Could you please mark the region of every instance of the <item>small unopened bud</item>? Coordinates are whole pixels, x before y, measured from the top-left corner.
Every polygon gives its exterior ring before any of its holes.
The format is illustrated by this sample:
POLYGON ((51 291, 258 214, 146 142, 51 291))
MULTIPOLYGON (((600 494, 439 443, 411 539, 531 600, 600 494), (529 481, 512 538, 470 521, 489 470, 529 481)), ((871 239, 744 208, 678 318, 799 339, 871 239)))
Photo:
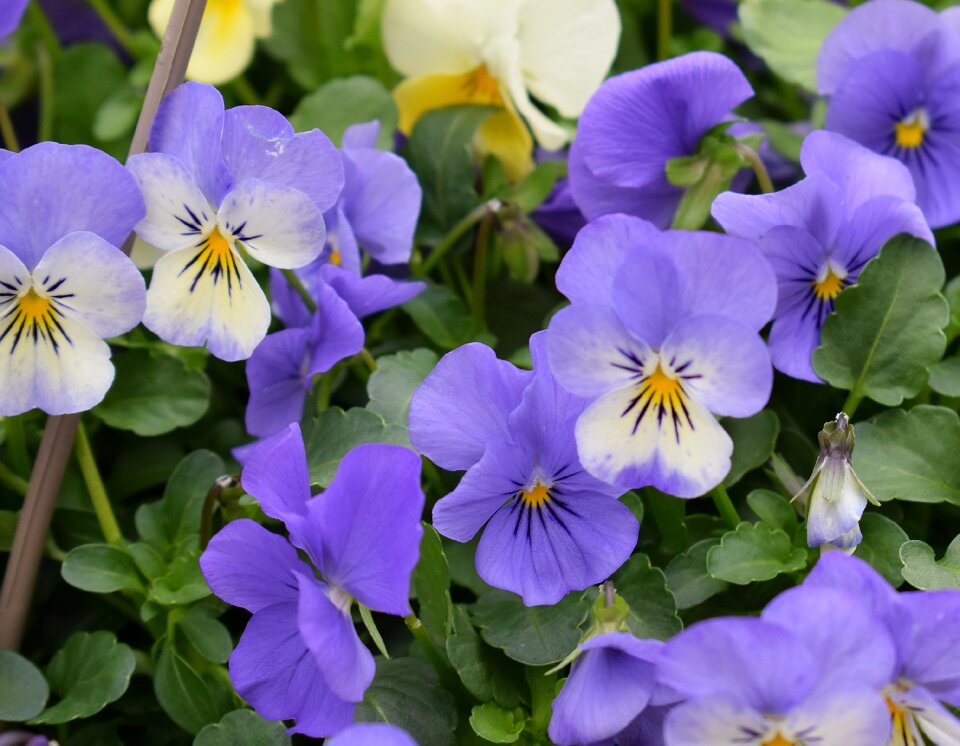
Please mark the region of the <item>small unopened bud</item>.
POLYGON ((826 423, 818 436, 820 454, 810 478, 794 497, 805 506, 808 544, 812 547, 827 545, 845 548, 857 546, 863 538, 858 524, 868 501, 878 504, 876 500, 859 478, 852 467, 852 456, 855 445, 854 429, 847 415, 841 412, 834 420, 826 423))

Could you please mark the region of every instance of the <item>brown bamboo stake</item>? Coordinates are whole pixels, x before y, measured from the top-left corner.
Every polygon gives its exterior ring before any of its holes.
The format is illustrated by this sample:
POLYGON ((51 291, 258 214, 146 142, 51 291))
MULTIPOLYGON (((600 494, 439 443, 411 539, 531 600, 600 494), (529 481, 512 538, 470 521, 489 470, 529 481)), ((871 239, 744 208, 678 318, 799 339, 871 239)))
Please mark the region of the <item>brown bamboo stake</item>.
MULTIPOLYGON (((0 649, 17 649, 20 645, 47 534, 81 415, 71 414, 50 417, 45 428, 18 523, 0 595, 0 649)), ((176 0, 151 78, 129 151, 129 156, 145 152, 150 128, 162 98, 182 81, 196 39, 206 0, 176 0)), ((121 249, 130 254, 134 238, 132 233, 121 249)))

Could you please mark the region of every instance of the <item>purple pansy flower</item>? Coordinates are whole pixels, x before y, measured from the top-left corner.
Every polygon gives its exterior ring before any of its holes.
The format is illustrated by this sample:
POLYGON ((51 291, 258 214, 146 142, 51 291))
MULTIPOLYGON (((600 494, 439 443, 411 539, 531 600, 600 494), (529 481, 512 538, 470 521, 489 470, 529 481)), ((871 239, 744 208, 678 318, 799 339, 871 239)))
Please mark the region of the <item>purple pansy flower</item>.
POLYGON ((591 220, 601 215, 621 212, 641 217, 663 228, 670 226, 684 192, 683 188, 668 183, 665 170, 670 159, 695 155, 706 131, 730 118, 732 109, 753 95, 753 90, 736 65, 723 55, 707 52, 696 52, 607 79, 590 100, 579 121, 578 131, 569 153, 570 182, 574 200, 587 218, 591 220))
POLYGON ((246 518, 230 523, 213 538, 199 561, 211 590, 225 601, 254 613, 230 659, 230 677, 236 689, 264 718, 296 720, 293 732, 319 737, 335 734, 353 722, 354 709, 374 677, 374 659, 357 635, 350 612, 354 600, 378 612, 397 615, 410 614, 408 599, 411 573, 418 559, 424 496, 420 486, 420 459, 408 449, 383 443, 357 446, 342 459, 333 481, 324 492, 312 498, 304 448, 298 425, 292 425, 256 447, 242 475, 244 489, 257 498, 264 513, 285 523, 292 543, 246 518), (294 547, 302 549, 317 571, 299 557, 294 547))
POLYGON ((265 335, 270 321, 270 308, 266 297, 242 258, 241 249, 254 259, 274 267, 295 268, 308 264, 322 252, 326 233, 322 212, 335 204, 343 185, 343 164, 333 144, 318 130, 296 134, 284 117, 265 106, 240 106, 225 112, 222 96, 211 86, 188 82, 173 91, 163 100, 150 133, 151 153, 132 157, 127 165, 141 187, 147 206, 147 216, 137 227, 138 236, 166 253, 154 266, 143 323, 169 343, 192 346, 207 344, 212 354, 225 360, 247 359, 265 335))
POLYGON ((788 375, 808 381, 821 382, 812 367, 811 356, 820 341, 820 329, 842 289, 855 283, 864 265, 877 254, 885 242, 899 233, 909 233, 932 243, 934 239, 920 209, 914 204, 915 188, 907 168, 894 159, 881 156, 836 133, 816 131, 805 139, 800 158, 807 178, 775 194, 750 196, 726 192, 716 199, 711 212, 728 233, 757 243, 776 271, 779 287, 779 300, 768 342, 773 365, 788 375))
POLYGON ((24 12, 28 4, 29 0, 5 0, 0 6, 0 41, 15 31, 19 26, 24 12))
POLYGON ((557 271, 557 286, 573 303, 552 317, 548 332, 549 362, 560 385, 591 402, 576 423, 576 439, 581 463, 593 476, 626 489, 649 485, 679 497, 697 497, 717 485, 729 471, 732 442, 713 414, 743 418, 761 410, 770 395, 772 371, 766 347, 757 332, 771 316, 776 300, 776 281, 772 270, 756 248, 746 241, 714 233, 687 231, 661 231, 648 222, 624 214, 601 217, 582 230, 557 271))
POLYGON ((857 596, 870 606, 875 616, 882 621, 895 646, 894 664, 888 677, 877 686, 888 703, 888 722, 892 720, 893 736, 891 744, 924 744, 922 733, 937 746, 956 746, 960 741, 960 722, 942 703, 960 707, 960 591, 897 592, 865 562, 840 551, 831 551, 822 557, 804 583, 804 587, 838 589, 857 596))
POLYGON ((663 706, 676 699, 657 685, 656 665, 664 643, 653 640, 642 640, 623 632, 609 632, 580 644, 580 654, 574 662, 571 672, 553 703, 549 732, 550 740, 559 746, 601 746, 615 742, 623 746, 659 746, 663 743, 662 734, 663 719, 667 709, 663 706))
POLYGON ((326 742, 328 746, 417 746, 413 738, 402 729, 396 726, 380 723, 366 723, 351 726, 326 742))
POLYGON ((907 0, 873 0, 851 11, 825 39, 817 64, 818 90, 829 97, 826 127, 853 139, 874 151, 900 159, 910 171, 916 184, 918 202, 932 228, 948 225, 960 220, 960 37, 946 19, 920 3, 907 0))
POLYGON ((434 506, 433 524, 442 535, 465 543, 483 528, 476 556, 477 571, 488 584, 520 594, 527 605, 553 604, 570 591, 583 589, 608 577, 627 559, 637 543, 638 524, 629 509, 615 498, 622 492, 585 473, 577 457, 573 426, 585 403, 559 388, 546 365, 543 332, 531 337, 534 372, 522 371, 497 358, 490 348, 474 342, 447 354, 415 392, 410 406, 409 435, 416 449, 446 470, 467 470, 458 487, 434 506))
POLYGON ((52 415, 84 411, 101 402, 115 377, 109 348, 102 340, 127 332, 139 323, 145 308, 144 280, 132 262, 118 248, 144 214, 144 202, 131 175, 114 159, 87 146, 41 143, 16 154, 0 150, 0 381, 0 416, 16 415, 36 407, 52 415))
MULTIPOLYGON (((883 697, 867 683, 878 679, 891 657, 870 659, 873 640, 860 641, 853 633, 868 630, 890 645, 882 630, 865 610, 853 606, 856 623, 847 626, 841 608, 830 608, 829 602, 837 600, 832 593, 822 598, 800 599, 830 613, 825 619, 808 620, 807 634, 769 619, 719 618, 695 624, 667 643, 658 671, 662 681, 687 700, 673 709, 667 717, 664 730, 665 746, 802 746, 809 743, 830 746, 877 746, 887 743, 890 732, 890 717, 883 697)), ((857 599, 843 593, 841 601, 857 599)))

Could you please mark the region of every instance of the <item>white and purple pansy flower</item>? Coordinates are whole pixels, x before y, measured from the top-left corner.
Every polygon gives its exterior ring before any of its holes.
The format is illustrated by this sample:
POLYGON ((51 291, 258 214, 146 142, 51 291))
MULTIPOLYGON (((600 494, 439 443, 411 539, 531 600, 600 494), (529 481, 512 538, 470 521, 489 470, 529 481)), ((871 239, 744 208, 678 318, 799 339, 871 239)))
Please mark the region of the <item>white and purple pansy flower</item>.
POLYGON ((729 470, 733 441, 713 416, 747 417, 759 411, 768 400, 772 384, 772 370, 768 353, 758 331, 770 318, 776 303, 776 277, 766 260, 750 242, 714 233, 687 231, 661 231, 648 222, 624 214, 601 217, 582 230, 557 272, 557 286, 573 303, 553 316, 548 331, 549 362, 560 385, 590 402, 575 424, 580 463, 595 477, 624 489, 650 485, 678 497, 696 497, 718 485, 729 470))
POLYGON ((114 370, 104 339, 126 333, 140 322, 145 306, 145 283, 133 263, 118 249, 144 214, 144 202, 131 175, 114 159, 87 146, 41 143, 16 154, 0 151, 0 382, 0 415, 15 415, 36 407, 52 415, 85 411, 100 402, 113 382, 114 370))
POLYGON ((150 133, 150 153, 131 157, 128 167, 142 189, 147 208, 146 217, 136 226, 139 237, 166 253, 157 261, 148 293, 144 324, 166 341, 183 346, 207 345, 214 355, 228 361, 248 358, 265 335, 271 318, 269 303, 243 258, 243 252, 261 263, 287 269, 306 266, 323 250, 326 232, 322 213, 336 202, 343 185, 343 165, 334 145, 318 130, 296 134, 284 117, 265 106, 240 106, 225 112, 221 95, 211 86, 187 83, 174 90, 162 103, 150 133))

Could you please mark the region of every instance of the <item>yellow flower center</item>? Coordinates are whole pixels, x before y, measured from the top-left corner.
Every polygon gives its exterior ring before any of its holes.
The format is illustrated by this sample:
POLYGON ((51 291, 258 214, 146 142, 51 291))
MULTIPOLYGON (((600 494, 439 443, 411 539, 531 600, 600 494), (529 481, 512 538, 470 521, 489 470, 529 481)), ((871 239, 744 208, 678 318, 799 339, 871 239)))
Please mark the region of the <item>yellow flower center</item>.
POLYGON ((342 266, 342 258, 341 254, 339 250, 335 248, 331 248, 329 255, 329 259, 330 263, 336 266, 342 266))
POLYGON ((680 390, 680 383, 679 379, 668 376, 663 370, 659 362, 656 369, 645 381, 646 386, 649 387, 651 397, 661 400, 676 396, 680 390))
POLYGON ((922 746, 914 736, 913 730, 910 726, 910 713, 896 703, 888 696, 885 700, 892 718, 892 727, 891 744, 902 744, 902 746, 922 746))
MULTIPOLYGON (((664 419, 673 426, 677 442, 679 442, 681 429, 689 425, 692 429, 693 425, 686 402, 688 396, 680 376, 668 374, 659 362, 654 371, 640 380, 637 393, 622 413, 621 417, 634 416, 633 435, 637 432, 641 423, 648 414, 656 419, 658 428, 662 426, 664 419)), ((688 362, 680 368, 686 368, 688 362)))
POLYGON ((779 731, 773 738, 765 741, 760 746, 795 746, 796 742, 791 740, 787 740, 779 731))
POLYGON ((32 287, 26 294, 19 299, 19 309, 26 318, 28 323, 36 323, 46 318, 50 312, 53 304, 49 298, 39 296, 32 287))
POLYGON ((813 283, 813 290, 818 299, 825 301, 832 301, 839 295, 844 286, 844 281, 847 274, 828 265, 818 278, 813 283))
POLYGON ((550 498, 549 488, 541 482, 537 481, 534 487, 528 490, 527 489, 520 491, 520 499, 529 507, 536 508, 548 502, 550 498))
POLYGON ((209 274, 215 286, 222 278, 227 284, 228 293, 232 294, 234 282, 239 288, 242 284, 237 267, 237 256, 231 241, 220 232, 219 228, 215 227, 212 232, 197 245, 198 250, 181 270, 181 274, 191 269, 196 271, 190 286, 190 292, 194 291, 198 283, 205 275, 209 274))
POLYGON ((461 87, 470 101, 477 104, 503 106, 503 100, 500 94, 500 87, 498 81, 492 77, 485 65, 480 65, 465 76, 461 87))
POLYGON ((923 144, 926 132, 929 128, 929 119, 924 109, 919 109, 895 124, 895 140, 898 147, 906 149, 917 149, 923 144))
MULTIPOLYGON (((42 341, 51 344, 55 353, 62 342, 72 342, 57 317, 63 317, 54 304, 55 300, 50 296, 40 294, 31 286, 25 293, 17 298, 11 311, 5 315, 0 323, 0 341, 10 342, 10 354, 16 350, 21 341, 32 341, 34 345, 42 341)), ((63 280, 54 285, 60 286, 63 280)))

